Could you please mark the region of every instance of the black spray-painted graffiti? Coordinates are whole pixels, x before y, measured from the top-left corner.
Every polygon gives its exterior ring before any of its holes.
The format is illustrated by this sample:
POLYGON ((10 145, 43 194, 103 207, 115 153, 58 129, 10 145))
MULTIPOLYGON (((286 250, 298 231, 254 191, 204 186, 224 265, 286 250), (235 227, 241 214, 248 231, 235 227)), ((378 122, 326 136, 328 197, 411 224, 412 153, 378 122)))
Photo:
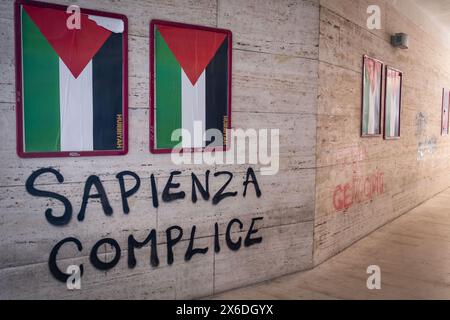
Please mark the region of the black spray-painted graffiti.
MULTIPOLYGON (((32 173, 26 181, 26 189, 28 193, 34 196, 54 199, 62 203, 64 207, 64 213, 59 216, 54 216, 52 208, 45 209, 45 219, 53 226, 64 226, 70 223, 73 213, 73 208, 69 199, 62 195, 54 192, 38 189, 35 185, 36 179, 45 174, 53 174, 59 183, 64 183, 64 175, 52 168, 42 168, 32 173)), ((104 238, 95 243, 90 252, 90 263, 98 270, 108 270, 116 266, 121 256, 121 248, 118 242, 111 238, 104 238), (98 251, 104 244, 108 244, 115 249, 114 257, 107 263, 98 258, 98 251)), ((99 199, 104 213, 109 216, 113 214, 113 209, 110 204, 107 194, 99 177, 91 174, 87 179, 85 183, 81 207, 77 215, 78 222, 84 220, 89 199, 99 199), (94 187, 96 189, 95 193, 91 192, 94 187)), ((249 247, 262 241, 262 237, 255 235, 259 232, 255 225, 262 217, 253 218, 243 240, 240 236, 233 240, 232 235, 232 229, 244 230, 244 223, 236 218, 228 222, 224 236, 227 247, 233 251, 239 250, 242 246, 249 247)), ((150 245, 150 266, 157 267, 160 263, 157 250, 157 233, 156 229, 151 229, 146 239, 142 242, 135 239, 133 235, 128 236, 128 268, 136 267, 135 249, 139 249, 147 245, 150 245)), ((118 180, 121 194, 122 208, 124 214, 129 214, 130 210, 127 200, 139 190, 141 183, 140 177, 132 171, 122 171, 115 176, 118 180), (127 190, 125 186, 125 178, 134 178, 134 186, 127 190)), ((61 271, 57 265, 58 253, 62 246, 72 242, 80 252, 84 249, 81 241, 75 237, 67 237, 56 244, 51 251, 48 262, 50 271, 57 280, 65 283, 70 275, 61 271)), ((180 183, 175 182, 176 176, 181 175, 181 171, 172 171, 162 192, 161 201, 169 202, 186 198, 185 191, 179 190, 180 183)), ((165 239, 167 254, 167 264, 171 265, 174 261, 173 249, 176 244, 181 241, 184 231, 180 226, 175 225, 165 229, 165 239)), ((204 185, 195 174, 191 173, 192 188, 191 200, 195 204, 198 200, 197 191, 204 200, 208 201, 211 195, 209 186, 210 170, 205 172, 205 180, 204 185)), ((227 178, 222 187, 216 191, 211 200, 213 205, 217 205, 226 198, 238 196, 238 191, 228 191, 228 187, 233 178, 233 173, 226 171, 214 172, 214 177, 223 176, 227 178)), ((209 247, 199 248, 195 247, 194 243, 197 228, 194 224, 191 229, 188 246, 184 258, 188 262, 195 254, 207 254, 209 247)), ((261 191, 254 171, 251 167, 247 169, 242 196, 246 198, 248 186, 252 185, 257 197, 261 197, 261 191)), ((152 197, 152 204, 155 209, 159 206, 158 192, 155 178, 153 173, 150 178, 152 197)), ((219 240, 220 232, 217 221, 214 225, 214 241, 213 248, 215 253, 219 253, 221 249, 219 240)), ((83 265, 80 265, 81 276, 83 273, 83 265)))

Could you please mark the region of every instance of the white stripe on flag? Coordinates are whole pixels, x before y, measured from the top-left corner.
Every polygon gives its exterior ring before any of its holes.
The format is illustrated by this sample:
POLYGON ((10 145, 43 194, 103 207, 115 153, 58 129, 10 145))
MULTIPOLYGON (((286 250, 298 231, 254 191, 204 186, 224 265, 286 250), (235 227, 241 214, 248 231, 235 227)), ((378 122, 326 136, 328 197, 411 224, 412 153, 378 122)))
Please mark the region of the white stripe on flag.
POLYGON ((201 75, 194 86, 192 84, 183 70, 181 70, 182 84, 181 105, 182 103, 182 128, 190 132, 190 137, 183 135, 182 140, 182 144, 183 148, 200 148, 205 146, 203 135, 205 131, 206 121, 206 91, 205 70, 201 75), (197 128, 194 132, 194 122, 197 122, 197 128))
POLYGON ((60 103, 61 143, 61 151, 89 151, 93 150, 93 94, 92 61, 88 64, 76 80, 70 71, 61 59, 59 61, 60 87, 60 103))

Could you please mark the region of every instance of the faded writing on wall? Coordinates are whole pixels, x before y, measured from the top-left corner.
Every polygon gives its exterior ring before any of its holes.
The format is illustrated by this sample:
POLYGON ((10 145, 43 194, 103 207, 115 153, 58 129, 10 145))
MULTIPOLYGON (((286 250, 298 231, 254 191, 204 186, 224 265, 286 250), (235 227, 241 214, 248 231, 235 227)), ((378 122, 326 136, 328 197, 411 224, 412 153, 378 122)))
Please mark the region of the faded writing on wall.
POLYGON ((434 154, 437 148, 437 140, 436 136, 432 136, 432 137, 419 140, 418 144, 417 155, 417 160, 419 161, 424 160, 424 159, 427 154, 431 156, 434 154))
POLYGON ((336 151, 335 155, 337 164, 341 165, 345 168, 351 167, 353 173, 361 172, 361 163, 367 156, 367 151, 366 147, 358 144, 354 144, 349 146, 342 148, 336 151))
POLYGON ((426 135, 427 124, 428 122, 428 118, 427 114, 422 112, 418 112, 416 116, 416 136, 418 137, 417 148, 417 161, 421 161, 425 159, 427 155, 431 156, 436 152, 437 146, 437 139, 435 135, 430 136, 430 137, 426 135))

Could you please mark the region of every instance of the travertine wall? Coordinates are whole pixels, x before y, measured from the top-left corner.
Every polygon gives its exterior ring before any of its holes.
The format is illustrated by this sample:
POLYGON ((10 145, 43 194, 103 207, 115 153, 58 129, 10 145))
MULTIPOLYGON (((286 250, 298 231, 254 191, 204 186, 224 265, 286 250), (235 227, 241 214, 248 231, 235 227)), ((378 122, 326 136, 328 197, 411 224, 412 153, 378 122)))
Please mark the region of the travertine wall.
POLYGON ((404 213, 449 186, 450 163, 449 158, 450 137, 440 137, 442 88, 450 86, 450 62, 448 58, 449 46, 443 41, 446 37, 437 26, 408 1, 330 0, 321 0, 320 17, 319 75, 318 104, 316 200, 314 242, 314 264, 320 263, 387 222, 404 213), (362 57, 365 53, 403 71, 403 101, 401 115, 401 139, 385 141, 381 138, 360 138, 360 124, 362 65, 362 57), (363 193, 365 180, 378 181, 381 192, 370 193, 370 187, 365 195, 346 199, 347 204, 353 202, 348 209, 340 209, 344 187, 350 194, 356 189, 363 193), (373 4, 381 7, 382 30, 368 30, 366 24, 368 6, 373 4), (411 37, 409 50, 394 49, 390 44, 390 35, 398 32, 406 33, 411 37))
MULTIPOLYGON (((17 157, 15 149, 14 60, 13 0, 0 0, 0 133, 3 142, 0 147, 0 298, 191 298, 205 296, 228 289, 264 280, 312 266, 313 226, 315 191, 315 160, 319 25, 319 1, 280 0, 274 1, 242 0, 147 0, 109 0, 51 1, 63 4, 77 4, 82 7, 126 14, 129 22, 129 154, 122 157, 23 159, 17 157), (244 199, 242 185, 247 167, 243 165, 209 166, 204 165, 176 166, 171 163, 169 155, 153 155, 148 152, 149 22, 154 18, 227 28, 233 31, 233 128, 280 128, 280 172, 274 176, 261 176, 257 165, 255 169, 263 196, 257 198, 251 185, 244 199), (32 172, 42 167, 53 167, 65 177, 61 185, 53 175, 45 175, 37 181, 40 188, 64 194, 71 202, 75 211, 68 226, 58 227, 48 224, 43 213, 50 207, 59 215, 63 212, 62 203, 51 199, 33 197, 25 191, 25 182, 32 172), (191 171, 203 179, 207 168, 212 171, 229 170, 235 175, 228 190, 238 192, 237 198, 227 198, 216 206, 200 198, 196 204, 191 203, 191 171), (83 251, 78 253, 73 244, 61 248, 58 264, 63 271, 70 264, 83 264, 82 290, 69 291, 50 274, 47 263, 50 252, 56 242, 73 235, 83 243, 83 251), (122 249, 122 257, 115 268, 107 272, 95 270, 89 261, 89 253, 95 242, 105 237, 116 238, 122 249), (245 225, 241 233, 235 224, 233 238, 245 234, 253 217, 264 217, 256 223, 263 242, 235 252, 228 249, 223 240, 225 227, 232 218, 239 218, 245 225), (112 216, 105 216, 98 200, 89 200, 85 221, 80 222, 75 218, 80 208, 85 180, 92 174, 98 175, 103 183, 114 211, 112 216), (160 194, 172 170, 181 170, 182 176, 175 179, 186 193, 186 199, 170 203, 161 203, 157 210, 151 205, 150 174, 155 174, 160 194), (160 267, 149 266, 149 248, 137 249, 137 266, 131 270, 127 265, 127 238, 130 233, 142 242, 153 227, 158 230, 160 267), (115 175, 124 169, 136 172, 142 179, 140 191, 129 199, 131 212, 126 216, 122 211, 119 186, 115 175), (173 224, 184 228, 183 241, 175 246, 175 263, 169 267, 166 262, 165 229, 173 224), (187 263, 184 258, 192 225, 197 225, 196 247, 210 247, 205 255, 197 254, 187 263), (213 248, 214 222, 220 225, 221 252, 215 254, 213 248)), ((211 177, 211 193, 216 192, 225 181, 225 177, 211 177)), ((111 259, 111 248, 104 246, 104 259, 111 259)))
MULTIPOLYGON (((450 87, 450 64, 445 58, 449 51, 432 33, 436 28, 413 6, 402 12, 390 1, 320 0, 282 0, 272 1, 250 0, 148 0, 110 0, 51 1, 125 14, 129 21, 129 56, 130 152, 123 157, 44 159, 19 159, 15 153, 14 56, 13 6, 12 0, 0 0, 0 132, 4 142, 0 147, 0 298, 191 298, 200 297, 311 267, 325 260, 385 223, 412 208, 450 185, 448 171, 449 137, 440 137, 441 96, 443 87, 450 87), (280 128, 280 172, 274 176, 261 176, 259 166, 254 166, 263 194, 258 199, 250 186, 247 196, 243 197, 243 181, 248 165, 172 165, 169 155, 153 155, 148 152, 148 93, 149 21, 154 18, 227 28, 233 31, 233 128, 280 128), (363 54, 368 54, 404 72, 401 140, 385 141, 381 138, 360 138, 361 72, 363 54), (30 196, 25 189, 25 182, 32 172, 42 167, 52 167, 61 172, 65 180, 61 185, 51 174, 37 180, 40 187, 60 193, 69 198, 74 208, 74 215, 68 226, 54 227, 45 220, 44 212, 48 207, 61 214, 64 208, 58 201, 30 196), (203 179, 208 168, 213 172, 228 170, 235 175, 228 190, 238 192, 237 197, 225 199, 215 207, 210 201, 191 202, 191 171, 203 179), (80 291, 69 291, 50 274, 47 263, 50 251, 57 242, 68 236, 75 236, 83 243, 83 249, 80 253, 72 246, 65 246, 60 253, 58 264, 64 270, 68 265, 83 263, 85 270, 80 291), (122 257, 115 268, 107 272, 98 271, 89 263, 89 251, 98 240, 105 237, 116 238, 122 249, 122 257), (98 175, 103 183, 114 211, 113 216, 105 216, 98 200, 90 200, 84 221, 80 222, 75 218, 80 207, 85 180, 92 174, 98 175), (257 224, 262 243, 233 252, 223 243, 226 224, 235 217, 243 220, 244 228, 240 233, 235 225, 233 237, 244 236, 254 217, 264 217, 257 224), (153 227, 158 231, 160 267, 150 267, 148 248, 137 250, 137 266, 131 270, 127 265, 127 238, 130 233, 142 241, 153 227), (180 170, 183 174, 175 179, 186 193, 186 199, 162 204, 156 209, 151 205, 150 174, 156 174, 159 196, 172 170, 180 170), (135 171, 142 179, 140 191, 129 199, 131 211, 127 216, 123 213, 116 174, 124 170, 135 171), (166 262, 165 230, 175 224, 184 229, 183 241, 175 246, 175 263, 169 267, 166 262), (382 11, 382 31, 366 29, 367 9, 368 4, 379 4, 382 11), (195 247, 209 247, 208 253, 196 255, 188 263, 183 260, 193 224, 197 226, 195 247), (389 36, 397 31, 410 34, 410 50, 394 49, 389 43, 389 36), (215 254, 213 249, 215 221, 219 223, 221 251, 215 254), (377 192, 364 194, 365 180, 377 183, 377 192), (359 189, 359 197, 343 199, 343 189, 352 191, 359 189), (414 21, 405 16, 420 17, 420 26, 414 21), (339 208, 344 200, 352 205, 345 209, 339 208)), ((211 178, 211 193, 217 191, 225 181, 223 177, 211 178)), ((111 259, 111 247, 103 247, 105 260, 111 259)))

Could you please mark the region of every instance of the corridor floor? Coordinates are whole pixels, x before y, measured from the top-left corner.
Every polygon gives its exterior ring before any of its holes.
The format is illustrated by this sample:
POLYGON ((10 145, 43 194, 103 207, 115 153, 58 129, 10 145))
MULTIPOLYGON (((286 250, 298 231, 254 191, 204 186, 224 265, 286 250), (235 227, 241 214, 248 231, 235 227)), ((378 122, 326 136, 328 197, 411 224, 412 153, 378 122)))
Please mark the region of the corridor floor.
POLYGON ((311 270, 290 275, 247 287, 230 291, 213 296, 212 299, 450 299, 450 188, 390 223, 382 227, 356 243, 337 255, 311 270), (369 276, 366 272, 369 265, 378 265, 381 270, 381 289, 368 290, 366 283, 369 276))

